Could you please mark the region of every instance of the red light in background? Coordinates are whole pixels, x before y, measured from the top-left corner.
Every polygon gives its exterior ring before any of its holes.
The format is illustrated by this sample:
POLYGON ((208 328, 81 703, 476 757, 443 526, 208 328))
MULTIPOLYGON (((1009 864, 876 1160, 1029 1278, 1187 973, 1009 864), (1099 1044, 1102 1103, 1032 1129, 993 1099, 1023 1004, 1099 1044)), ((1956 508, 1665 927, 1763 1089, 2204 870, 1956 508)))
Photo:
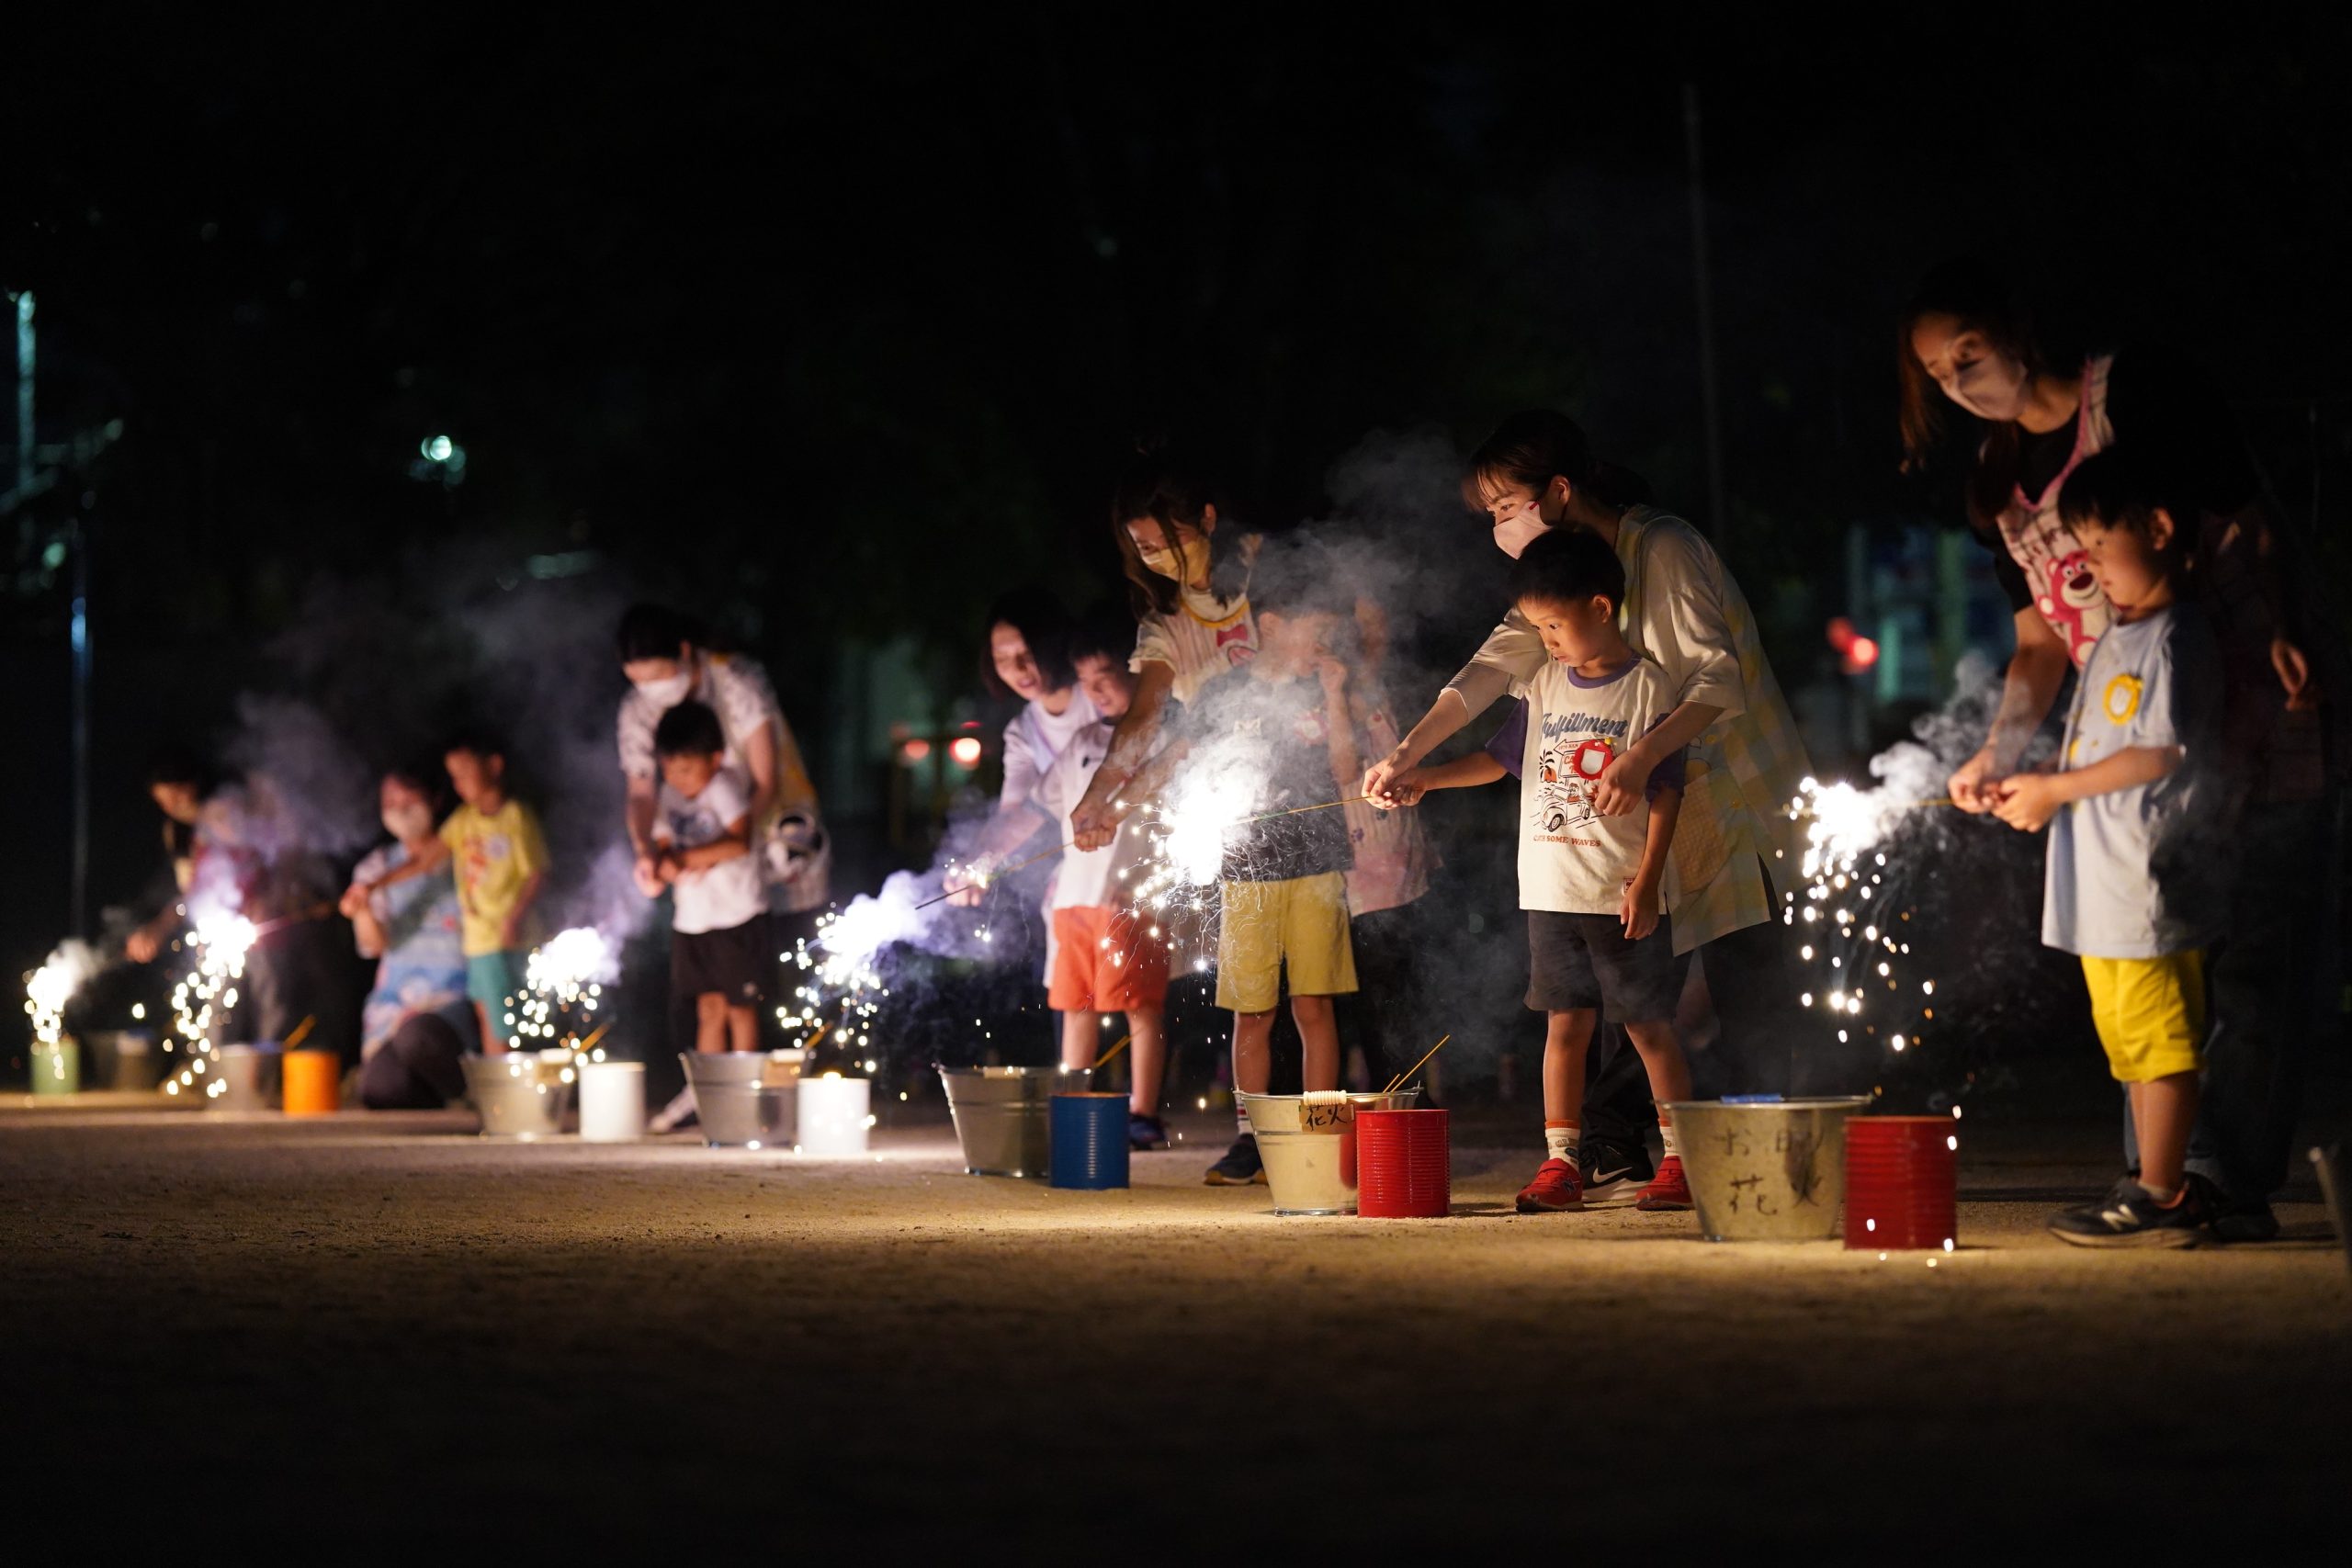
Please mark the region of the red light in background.
POLYGON ((1856 636, 1846 651, 1846 660, 1849 671, 1858 672, 1874 665, 1880 656, 1880 648, 1875 640, 1867 637, 1856 636))
POLYGON ((1830 619, 1826 627, 1826 639, 1830 647, 1840 654, 1848 654, 1859 636, 1851 620, 1844 615, 1830 619))
POLYGON ((949 753, 954 761, 962 767, 968 768, 976 766, 980 760, 983 749, 981 741, 975 736, 961 736, 953 740, 949 747, 949 753))
POLYGON ((931 743, 927 739, 917 738, 902 741, 900 748, 901 761, 910 764, 920 762, 928 758, 931 751, 931 743))

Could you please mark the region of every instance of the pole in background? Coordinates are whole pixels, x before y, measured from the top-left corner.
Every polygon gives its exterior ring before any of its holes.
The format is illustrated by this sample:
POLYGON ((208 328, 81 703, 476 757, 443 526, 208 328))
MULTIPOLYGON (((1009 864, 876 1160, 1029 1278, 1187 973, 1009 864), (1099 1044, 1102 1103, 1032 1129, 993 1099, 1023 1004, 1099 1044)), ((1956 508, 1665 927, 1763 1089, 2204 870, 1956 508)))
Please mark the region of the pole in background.
POLYGON ((87 937, 89 857, 93 783, 90 752, 93 671, 93 650, 88 612, 90 565, 94 532, 90 519, 78 516, 70 525, 69 546, 74 564, 70 620, 70 634, 73 661, 72 739, 74 807, 72 851, 71 931, 87 937))
POLYGON ((16 494, 20 505, 30 497, 34 474, 34 377, 35 371, 34 295, 28 290, 14 295, 16 322, 15 342, 17 423, 16 494))
POLYGON ((1703 189, 1700 102, 1695 83, 1684 83, 1683 100, 1702 402, 1703 428, 1710 507, 1710 525, 1719 553, 1726 553, 1734 522, 1727 508, 1724 479, 1720 422, 1720 400, 1703 189))

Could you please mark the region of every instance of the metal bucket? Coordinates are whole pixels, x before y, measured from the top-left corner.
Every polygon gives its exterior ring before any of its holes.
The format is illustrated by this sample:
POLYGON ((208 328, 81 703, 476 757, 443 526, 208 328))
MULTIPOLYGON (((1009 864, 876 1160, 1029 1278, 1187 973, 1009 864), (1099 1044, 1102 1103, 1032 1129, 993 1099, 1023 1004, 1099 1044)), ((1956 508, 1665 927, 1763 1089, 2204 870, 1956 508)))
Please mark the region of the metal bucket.
POLYGON ((162 1079, 162 1061, 153 1032, 147 1030, 85 1031, 80 1037, 87 1055, 88 1070, 94 1086, 118 1091, 141 1092, 155 1090, 162 1079))
POLYGON ((695 1102, 698 1125, 707 1145, 757 1148, 786 1146, 792 1143, 797 1121, 797 1083, 804 1053, 797 1050, 768 1053, 681 1053, 679 1057, 695 1102))
POLYGON ((271 1110, 277 1094, 282 1053, 275 1043, 222 1045, 214 1054, 214 1070, 222 1088, 216 1094, 207 1086, 208 1108, 225 1111, 257 1112, 271 1110))
POLYGON ((1286 1215, 1329 1215, 1357 1212, 1359 1182, 1355 1116, 1360 1110, 1409 1110, 1419 1091, 1418 1087, 1390 1093, 1312 1092, 1295 1096, 1240 1094, 1263 1165, 1276 1213, 1286 1215))
POLYGON ((943 1068, 939 1070, 968 1175, 1046 1179, 1050 1164, 1050 1101, 1053 1095, 1085 1091, 1091 1085, 1091 1069, 999 1066, 943 1068))
POLYGON ((570 1053, 559 1049, 542 1053, 520 1051, 495 1056, 469 1055, 460 1058, 469 1100, 481 1117, 481 1134, 485 1137, 530 1141, 557 1135, 561 1131, 574 1077, 570 1053))
POLYGON ((1726 1102, 1718 1100, 1668 1103, 1665 1107, 1673 1120, 1702 1233, 1716 1241, 1805 1241, 1835 1237, 1844 1186, 1843 1163, 1846 1120, 1869 1103, 1868 1096, 1726 1102))

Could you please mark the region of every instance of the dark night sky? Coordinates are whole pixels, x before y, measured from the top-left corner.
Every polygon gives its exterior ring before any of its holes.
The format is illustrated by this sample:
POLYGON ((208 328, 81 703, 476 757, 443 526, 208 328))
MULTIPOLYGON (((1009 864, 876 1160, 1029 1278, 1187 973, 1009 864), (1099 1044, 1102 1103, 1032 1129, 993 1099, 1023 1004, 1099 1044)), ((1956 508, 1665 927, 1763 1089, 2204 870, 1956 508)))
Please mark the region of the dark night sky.
MULTIPOLYGON (((1886 8, 1862 26, 1781 12, 1724 25, 1705 7, 1561 7, 1441 21, 1439 8, 1152 13, 1056 6, 1024 17, 873 10, 770 17, 379 14, 365 24, 290 10, 267 26, 119 10, 11 25, 0 281, 40 296, 44 443, 123 420, 122 440, 42 513, 53 525, 85 488, 101 527, 96 595, 116 659, 176 660, 172 703, 218 715, 263 642, 321 585, 386 581, 396 561, 492 576, 528 553, 593 547, 635 585, 704 606, 767 657, 787 691, 818 688, 842 639, 914 631, 960 678, 988 596, 1035 576, 1079 599, 1113 597, 1106 483, 1139 429, 1172 431, 1221 452, 1250 511, 1276 525, 1320 513, 1329 467, 1372 430, 1433 426, 1465 443, 1514 406, 1564 405, 1679 508, 1719 530, 1753 597, 1822 576, 1849 520, 1958 514, 1949 494, 1894 478, 1891 314, 1925 265, 1954 251, 1991 254, 2107 335, 2179 345, 2216 371, 2290 512, 2304 513, 2315 473, 2346 478, 2352 428, 2335 309, 2347 265, 2347 25, 2339 10, 2269 6, 2180 30, 2042 10, 1886 8), (1730 515, 1706 517, 1681 85, 1702 104, 1730 515), (467 483, 452 491, 408 477, 420 438, 440 430, 468 448, 467 483)), ((30 682, 62 672, 62 592, 17 558, 7 668, 30 682)), ((14 825, 62 826, 62 778, 10 791, 14 825)))

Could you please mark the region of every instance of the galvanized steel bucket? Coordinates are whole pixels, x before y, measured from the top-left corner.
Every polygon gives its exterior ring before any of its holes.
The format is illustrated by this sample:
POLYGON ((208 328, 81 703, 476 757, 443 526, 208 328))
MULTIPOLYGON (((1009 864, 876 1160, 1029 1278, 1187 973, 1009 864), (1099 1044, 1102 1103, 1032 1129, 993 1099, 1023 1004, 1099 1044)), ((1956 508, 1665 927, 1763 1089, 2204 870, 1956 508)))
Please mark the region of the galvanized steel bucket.
POLYGON ((1410 1110, 1419 1091, 1418 1087, 1387 1093, 1317 1091, 1293 1096, 1242 1094, 1238 1097, 1249 1116, 1277 1214, 1322 1215, 1354 1213, 1358 1206, 1358 1177, 1355 1116, 1360 1110, 1410 1110))
POLYGON ((1869 1097, 1668 1102, 1664 1108, 1672 1117, 1701 1230, 1710 1241, 1826 1241, 1837 1235, 1844 1184, 1845 1121, 1870 1103, 1869 1097))
POLYGON ((493 1056, 469 1054, 461 1058, 469 1099, 481 1118, 481 1134, 484 1137, 528 1141, 555 1136, 561 1132, 574 1077, 571 1052, 554 1049, 545 1052, 517 1051, 493 1056))
POLYGON ((797 1050, 774 1052, 681 1053, 679 1057, 695 1102, 698 1124, 707 1145, 764 1148, 788 1147, 794 1140, 797 1113, 797 1083, 805 1053, 797 1050))
POLYGON ((1090 1068, 991 1066, 958 1068, 938 1067, 968 1174, 1046 1179, 1050 1167, 1050 1100, 1055 1095, 1086 1091, 1091 1084, 1090 1068))

